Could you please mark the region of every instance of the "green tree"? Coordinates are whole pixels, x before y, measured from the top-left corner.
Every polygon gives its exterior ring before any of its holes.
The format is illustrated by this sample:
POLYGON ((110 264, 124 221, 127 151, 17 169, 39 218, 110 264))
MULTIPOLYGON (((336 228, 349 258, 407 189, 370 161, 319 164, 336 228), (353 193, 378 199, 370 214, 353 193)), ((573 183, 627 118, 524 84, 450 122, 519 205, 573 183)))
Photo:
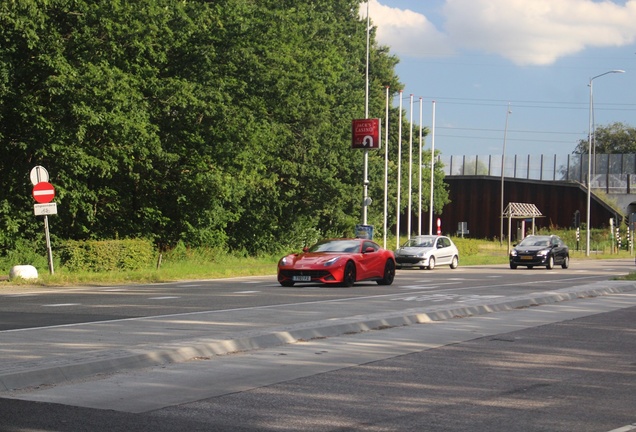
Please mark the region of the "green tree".
MULTIPOLYGON (((605 126, 597 126, 592 137, 593 148, 597 154, 627 154, 636 152, 636 128, 630 126, 620 122, 615 122, 605 126)), ((577 145, 573 153, 583 154, 588 152, 588 139, 581 139, 577 145)))
MULTIPOLYGON (((68 239, 150 238, 164 248, 182 241, 188 245, 227 248, 252 254, 296 246, 322 236, 351 234, 361 212, 363 152, 351 150, 351 119, 364 117, 366 42, 366 22, 358 16, 359 0, 318 0, 311 2, 233 0, 177 2, 173 0, 101 1, 91 0, 16 0, 0 3, 0 161, 0 245, 7 249, 20 238, 33 239, 42 236, 40 222, 33 216, 28 171, 37 164, 48 168, 57 191, 58 215, 51 220, 53 237, 68 239)), ((372 117, 383 117, 386 85, 395 91, 401 86, 394 71, 397 60, 385 47, 378 47, 372 30, 370 58, 370 112, 372 117)), ((383 158, 378 151, 370 156, 373 194, 382 197, 383 158)), ((397 132, 391 131, 391 176, 395 174, 397 132)), ((374 224, 381 222, 381 209, 375 206, 370 217, 374 224)), ((440 181, 439 198, 435 206, 444 204, 444 187, 440 181)), ((391 119, 397 119, 397 109, 391 108, 391 119)))

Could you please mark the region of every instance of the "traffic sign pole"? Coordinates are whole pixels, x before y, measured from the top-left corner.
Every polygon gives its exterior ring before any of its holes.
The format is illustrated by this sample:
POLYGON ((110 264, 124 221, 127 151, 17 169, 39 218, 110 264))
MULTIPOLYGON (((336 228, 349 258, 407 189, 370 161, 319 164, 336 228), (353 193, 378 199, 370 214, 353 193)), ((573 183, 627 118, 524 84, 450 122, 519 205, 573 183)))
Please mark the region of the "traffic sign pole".
POLYGON ((47 254, 49 269, 51 275, 54 275, 53 259, 50 239, 49 228, 48 220, 48 216, 44 216, 45 235, 46 239, 47 254))

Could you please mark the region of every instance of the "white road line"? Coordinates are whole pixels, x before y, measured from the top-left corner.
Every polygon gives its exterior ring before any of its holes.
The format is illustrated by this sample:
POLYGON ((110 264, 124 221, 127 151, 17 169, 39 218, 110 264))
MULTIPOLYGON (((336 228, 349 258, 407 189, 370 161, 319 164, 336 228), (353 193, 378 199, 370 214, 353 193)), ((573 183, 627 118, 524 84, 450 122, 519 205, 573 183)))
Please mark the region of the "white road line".
POLYGON ((625 427, 620 427, 620 428, 609 431, 610 432, 627 432, 631 431, 636 430, 636 423, 632 423, 634 424, 623 426, 625 427))
POLYGON ((160 297, 152 297, 147 299, 152 300, 158 300, 173 299, 177 299, 181 297, 177 296, 162 296, 160 297))
POLYGON ((399 288, 404 289, 413 290, 426 289, 432 289, 439 288, 439 285, 410 285, 408 286, 403 286, 399 288))
POLYGON ((79 303, 65 303, 61 304, 47 304, 41 305, 44 307, 62 307, 77 306, 82 305, 79 303))
POLYGON ((261 291, 238 291, 233 293, 237 294, 247 294, 258 293, 261 291))
MULTIPOLYGON (((242 307, 226 309, 196 311, 192 312, 145 316, 129 318, 124 318, 112 320, 105 320, 77 323, 64 324, 47 326, 4 330, 0 330, 0 333, 12 333, 25 332, 40 329, 62 328, 80 326, 88 324, 110 323, 121 322, 160 319, 175 317, 183 317, 207 314, 225 313, 234 311, 257 310, 263 310, 291 306, 297 306, 300 304, 294 303, 289 303, 285 304, 276 304, 248 307, 242 307)), ((370 299, 395 298, 396 293, 373 295, 358 297, 352 297, 327 300, 320 300, 301 303, 301 305, 320 304, 338 303, 357 302, 361 300, 370 299)), ((581 277, 569 278, 561 280, 553 280, 528 282, 531 284, 544 284, 552 282, 583 281, 587 279, 592 279, 596 276, 581 277)), ((468 291, 484 287, 478 286, 470 286, 466 287, 448 288, 454 291, 468 291)), ((500 284, 489 286, 492 288, 499 288, 518 285, 518 281, 508 283, 500 284)), ((319 286, 312 289, 324 289, 319 286)))

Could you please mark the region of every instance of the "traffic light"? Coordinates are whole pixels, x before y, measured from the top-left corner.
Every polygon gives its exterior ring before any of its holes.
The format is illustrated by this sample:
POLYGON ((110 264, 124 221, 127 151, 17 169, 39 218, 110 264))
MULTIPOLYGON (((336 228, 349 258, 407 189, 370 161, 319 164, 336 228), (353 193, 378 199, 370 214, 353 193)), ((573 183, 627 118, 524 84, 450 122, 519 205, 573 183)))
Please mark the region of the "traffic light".
POLYGON ((580 226, 580 214, 579 210, 576 210, 574 213, 573 221, 573 225, 575 228, 579 228, 580 226))

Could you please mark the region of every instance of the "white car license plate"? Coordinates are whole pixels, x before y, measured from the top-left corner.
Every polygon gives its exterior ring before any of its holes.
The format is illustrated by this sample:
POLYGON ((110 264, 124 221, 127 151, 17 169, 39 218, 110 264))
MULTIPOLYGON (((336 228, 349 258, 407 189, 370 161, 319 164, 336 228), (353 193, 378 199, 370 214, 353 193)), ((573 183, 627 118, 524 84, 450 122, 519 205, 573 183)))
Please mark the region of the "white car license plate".
POLYGON ((300 282, 307 282, 311 281, 311 276, 293 276, 292 279, 293 281, 300 282))

